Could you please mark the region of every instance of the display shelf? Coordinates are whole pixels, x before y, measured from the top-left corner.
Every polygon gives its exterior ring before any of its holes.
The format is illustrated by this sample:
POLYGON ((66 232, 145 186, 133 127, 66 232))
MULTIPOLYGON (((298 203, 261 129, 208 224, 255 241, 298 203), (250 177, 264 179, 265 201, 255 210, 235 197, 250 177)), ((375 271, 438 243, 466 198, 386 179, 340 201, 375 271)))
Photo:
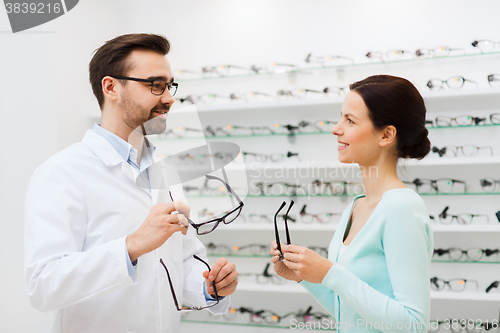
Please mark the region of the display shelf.
MULTIPOLYGON (((244 283, 240 282, 238 285, 238 291, 243 292, 269 292, 288 293, 307 294, 308 292, 305 288, 294 282, 288 282, 282 285, 270 284, 244 283)), ((431 291, 431 299, 436 300, 455 300, 478 301, 493 301, 500 302, 500 293, 492 293, 490 294, 482 292, 473 293, 471 292, 458 292, 436 291, 431 291)))
MULTIPOLYGON (((444 226, 438 225, 432 225, 432 229, 434 233, 462 232, 466 233, 477 232, 500 232, 500 222, 496 225, 492 224, 484 225, 448 225, 444 226)), ((232 223, 225 226, 224 230, 231 231, 273 231, 275 227, 271 224, 265 225, 242 223, 232 223)), ((335 231, 339 224, 303 224, 289 223, 289 228, 293 230, 302 231, 335 231)))
MULTIPOLYGON (((214 136, 207 136, 203 137, 199 136, 172 138, 152 137, 151 140, 153 142, 172 141, 185 140, 198 140, 202 139, 211 140, 221 140, 244 139, 250 138, 269 137, 297 136, 326 135, 332 135, 331 131, 325 131, 321 132, 302 132, 286 133, 264 134, 229 135, 221 136, 222 135, 214 136)), ((443 130, 466 129, 470 128, 475 129, 493 127, 500 127, 500 124, 483 124, 485 125, 465 126, 428 127, 428 131, 443 130)))
POLYGON ((472 232, 500 232, 500 223, 495 224, 491 223, 490 224, 478 225, 443 225, 433 224, 431 229, 435 232, 463 232, 467 233, 472 232))
POLYGON ((303 294, 307 294, 308 292, 306 289, 297 283, 292 281, 293 282, 287 282, 282 285, 269 283, 267 284, 247 283, 239 282, 237 289, 240 292, 244 291, 245 292, 269 292, 288 293, 303 294))
MULTIPOLYGON (((287 198, 294 197, 354 197, 358 195, 358 194, 329 195, 316 195, 308 194, 286 195, 255 195, 249 194, 245 196, 248 198, 263 198, 265 199, 273 197, 287 198)), ((487 196, 500 195, 500 192, 487 193, 485 192, 470 192, 466 193, 417 193, 421 196, 487 196)), ((186 195, 186 197, 191 198, 228 198, 224 196, 207 195, 186 195)))
POLYGON ((500 294, 477 293, 465 292, 451 292, 435 291, 431 291, 431 299, 436 300, 451 300, 455 301, 459 300, 468 301, 485 301, 500 302, 500 294))
POLYGON ((457 263, 476 264, 500 264, 500 262, 498 261, 455 261, 437 260, 432 260, 433 263, 457 263))
POLYGON ((422 63, 435 61, 443 62, 454 59, 476 59, 494 57, 500 55, 500 52, 489 52, 487 53, 460 54, 438 57, 431 57, 419 59, 414 58, 389 61, 367 61, 358 63, 346 64, 341 64, 333 66, 316 66, 302 67, 292 70, 277 72, 240 74, 224 76, 209 76, 192 78, 176 79, 176 81, 181 82, 206 81, 209 80, 226 80, 234 78, 255 77, 262 77, 280 75, 288 75, 296 73, 315 71, 324 71, 348 68, 367 67, 372 66, 376 67, 385 66, 396 64, 403 64, 422 63))
MULTIPOLYGON (((228 230, 235 231, 266 231, 270 232, 275 230, 273 224, 263 225, 256 224, 242 223, 232 223, 225 226, 225 230, 230 231, 228 230)), ((316 224, 297 224, 292 222, 288 222, 290 230, 303 231, 310 231, 314 232, 319 231, 335 231, 338 225, 334 224, 329 225, 327 224, 322 225, 316 224)))
MULTIPOLYGON (((228 171, 262 170, 261 171, 267 170, 300 169, 344 169, 359 168, 358 164, 349 164, 338 162, 329 162, 329 163, 310 161, 295 163, 267 163, 253 162, 241 163, 231 163, 224 168, 228 171)), ((454 165, 475 165, 500 164, 500 156, 482 156, 478 157, 435 157, 425 158, 419 161, 414 159, 410 160, 400 161, 399 167, 439 166, 454 165)), ((194 165, 186 165, 185 170, 196 170, 201 167, 194 165)))
MULTIPOLYGON (((330 111, 336 107, 340 108, 343 103, 344 97, 340 96, 337 97, 326 97, 268 101, 264 102, 236 103, 232 103, 196 104, 196 112, 241 112, 245 111, 258 110, 264 113, 276 111, 280 109, 295 110, 303 110, 305 107, 327 111, 330 111)), ((428 110, 446 107, 447 110, 453 110, 461 107, 464 105, 476 105, 476 110, 486 108, 491 109, 491 105, 498 105, 500 100, 500 88, 489 87, 484 88, 457 90, 450 90, 428 91, 421 92, 428 110)), ((177 112, 192 111, 192 108, 184 108, 186 105, 178 105, 171 109, 177 112)), ((479 127, 485 125, 469 126, 472 127, 479 127)))
MULTIPOLYGON (((218 257, 235 258, 255 258, 268 259, 272 257, 272 255, 249 255, 227 254, 222 255, 212 254, 208 254, 208 257, 213 257, 220 258, 218 257)), ((500 261, 458 261, 436 260, 432 260, 432 263, 455 263, 476 264, 500 264, 500 261)))
MULTIPOLYGON (((261 328, 265 328, 286 329, 290 330, 290 325, 286 326, 278 325, 271 325, 244 323, 236 323, 217 321, 204 321, 188 320, 182 319, 181 321, 184 323, 200 324, 221 325, 227 326, 252 327, 256 329, 261 328)), ((336 330, 336 329, 322 327, 321 330, 337 331, 336 330)), ((304 322, 304 327, 306 327, 306 325, 304 322)), ((298 324, 300 322, 297 322, 297 326, 298 324)), ((314 324, 310 324, 311 326, 314 324)))

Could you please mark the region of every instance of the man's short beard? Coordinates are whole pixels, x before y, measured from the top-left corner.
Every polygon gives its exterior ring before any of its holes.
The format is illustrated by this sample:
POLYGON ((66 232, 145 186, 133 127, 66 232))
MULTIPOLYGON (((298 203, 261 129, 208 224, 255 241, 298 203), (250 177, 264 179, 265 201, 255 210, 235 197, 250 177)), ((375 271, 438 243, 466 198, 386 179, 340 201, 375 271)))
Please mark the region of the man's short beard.
POLYGON ((126 125, 130 127, 144 135, 159 134, 163 133, 166 129, 166 120, 159 116, 154 117, 153 110, 157 109, 157 105, 149 111, 149 119, 144 122, 141 118, 142 113, 137 114, 137 110, 143 111, 140 105, 129 99, 129 94, 125 95, 123 101, 117 106, 122 109, 126 117, 125 120, 126 125), (143 132, 142 127, 145 127, 143 132))
POLYGON ((164 118, 157 116, 151 119, 150 119, 143 124, 143 129, 141 129, 142 134, 144 135, 159 134, 163 133, 166 129, 166 119, 162 119, 164 118))

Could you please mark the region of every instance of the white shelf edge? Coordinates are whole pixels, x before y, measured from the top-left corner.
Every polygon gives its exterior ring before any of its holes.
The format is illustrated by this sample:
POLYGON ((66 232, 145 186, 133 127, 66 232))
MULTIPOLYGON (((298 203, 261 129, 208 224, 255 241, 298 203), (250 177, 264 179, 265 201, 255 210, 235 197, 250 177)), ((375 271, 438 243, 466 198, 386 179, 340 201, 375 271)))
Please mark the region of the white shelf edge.
POLYGON ((457 292, 445 292, 431 291, 431 300, 452 300, 457 301, 455 300, 474 301, 491 301, 500 302, 500 294, 475 293, 457 292))
POLYGON ((496 225, 492 224, 478 225, 439 225, 433 224, 432 227, 433 232, 500 232, 500 222, 496 225))
MULTIPOLYGON (((240 282, 237 288, 237 291, 255 292, 282 292, 303 294, 307 294, 309 292, 304 288, 298 284, 288 283, 288 282, 282 285, 272 284, 262 284, 242 283, 240 282)), ((453 300, 476 301, 491 301, 500 302, 500 294, 475 293, 457 292, 443 292, 431 291, 431 300, 453 300)))
MULTIPOLYGON (((242 222, 238 224, 233 223, 225 226, 224 230, 229 231, 265 231, 274 232, 274 228, 273 224, 263 225, 265 224, 253 224, 250 222, 242 222)), ((289 225, 290 232, 299 231, 334 231, 338 228, 338 224, 326 224, 322 225, 308 224, 296 224, 292 222, 289 225)), ((279 229, 282 230, 282 228, 279 229)))

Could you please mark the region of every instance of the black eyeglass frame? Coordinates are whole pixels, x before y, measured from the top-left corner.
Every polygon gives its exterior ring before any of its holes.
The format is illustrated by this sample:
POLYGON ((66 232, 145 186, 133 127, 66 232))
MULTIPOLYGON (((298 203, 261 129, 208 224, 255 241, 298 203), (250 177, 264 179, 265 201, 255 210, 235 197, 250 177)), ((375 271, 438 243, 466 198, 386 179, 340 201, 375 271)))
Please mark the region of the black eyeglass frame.
MULTIPOLYGON (((275 215, 274 218, 275 236, 277 245, 277 249, 278 249, 280 253, 279 258, 280 262, 284 260, 284 256, 281 247, 277 223, 277 217, 279 213, 283 208, 286 204, 286 201, 283 201, 283 202, 278 210, 275 215)), ((295 203, 292 199, 289 207, 284 217, 285 226, 285 230, 287 242, 287 245, 290 245, 291 243, 288 225, 287 221, 289 213, 294 204, 295 203)))
POLYGON ((178 83, 176 82, 170 82, 170 83, 163 80, 155 79, 156 80, 150 79, 144 79, 131 77, 110 75, 112 77, 119 80, 127 80, 139 82, 149 83, 151 88, 151 93, 154 95, 159 96, 163 94, 167 88, 168 87, 169 92, 173 97, 176 93, 178 88, 178 83), (162 93, 154 93, 153 90, 154 82, 161 82, 165 83, 165 85, 161 92, 162 93), (173 93, 169 91, 173 86, 175 89, 173 93))
MULTIPOLYGON (((208 174, 204 176, 209 180, 217 180, 223 183, 230 194, 235 197, 238 202, 238 206, 225 213, 222 217, 215 218, 199 223, 193 222, 190 218, 186 217, 189 223, 196 231, 198 235, 205 235, 212 232, 216 229, 220 222, 223 222, 224 224, 228 224, 232 222, 237 218, 238 218, 241 213, 244 204, 243 202, 232 188, 223 180, 215 176, 209 175, 208 174), (210 231, 204 232, 200 232, 198 228, 210 223, 214 223, 213 227, 210 231), (231 221, 227 222, 226 217, 233 213, 238 210, 239 210, 237 215, 231 221)), ((173 199, 171 193, 170 194, 171 198, 173 202, 173 199)))
MULTIPOLYGON (((219 304, 220 298, 217 291, 215 283, 215 281, 212 281, 212 286, 214 291, 215 297, 216 302, 206 306, 179 307, 179 305, 175 292, 171 278, 168 270, 165 264, 161 258, 160 257, 160 262, 164 268, 166 272, 170 288, 172 295, 177 311, 182 311, 201 310, 212 307, 218 304, 219 304)), ((193 255, 194 258, 199 261, 206 265, 207 268, 210 273, 211 269, 207 262, 206 262, 202 259, 196 255, 193 255)))

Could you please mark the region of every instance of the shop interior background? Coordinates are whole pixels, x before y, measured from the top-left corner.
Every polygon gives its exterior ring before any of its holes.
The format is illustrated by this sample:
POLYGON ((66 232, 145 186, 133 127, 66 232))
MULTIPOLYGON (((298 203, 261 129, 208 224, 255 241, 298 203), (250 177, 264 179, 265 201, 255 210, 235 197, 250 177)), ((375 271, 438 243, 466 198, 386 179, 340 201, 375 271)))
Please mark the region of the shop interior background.
MULTIPOLYGON (((456 0, 336 0, 332 1, 264 0, 240 1, 218 0, 191 1, 129 0, 81 0, 73 10, 53 21, 20 33, 12 34, 4 7, 0 7, 0 99, 1 213, 0 252, 2 256, 0 279, 0 332, 41 332, 45 324, 43 314, 31 308, 25 291, 23 271, 23 251, 24 197, 29 179, 35 168, 55 153, 80 140, 89 126, 89 117, 100 113, 88 81, 88 64, 94 50, 106 41, 120 34, 146 32, 165 34, 173 46, 168 57, 174 71, 182 68, 197 69, 203 66, 227 63, 239 65, 279 61, 286 63, 303 64, 306 54, 337 54, 360 59, 369 50, 383 51, 397 49, 414 50, 421 47, 431 48, 442 45, 470 49, 470 43, 476 39, 500 40, 499 20, 500 2, 483 0, 472 1, 456 0)), ((219 81, 207 81, 207 85, 216 85, 219 81)), ((491 72, 500 72, 499 63, 491 72)), ((181 84, 178 96, 183 95, 181 84)))

